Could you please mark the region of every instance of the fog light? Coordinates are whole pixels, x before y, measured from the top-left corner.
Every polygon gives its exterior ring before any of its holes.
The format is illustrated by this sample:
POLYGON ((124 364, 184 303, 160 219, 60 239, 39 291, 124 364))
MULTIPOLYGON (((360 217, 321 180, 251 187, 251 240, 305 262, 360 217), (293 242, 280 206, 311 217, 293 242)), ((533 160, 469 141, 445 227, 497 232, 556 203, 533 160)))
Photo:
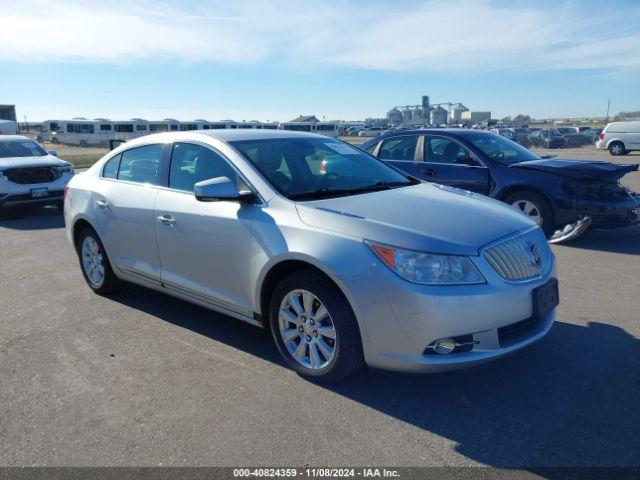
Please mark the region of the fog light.
POLYGON ((439 354, 444 355, 452 353, 456 347, 457 343, 454 339, 450 338, 445 338, 447 339, 438 340, 433 347, 435 351, 439 354))

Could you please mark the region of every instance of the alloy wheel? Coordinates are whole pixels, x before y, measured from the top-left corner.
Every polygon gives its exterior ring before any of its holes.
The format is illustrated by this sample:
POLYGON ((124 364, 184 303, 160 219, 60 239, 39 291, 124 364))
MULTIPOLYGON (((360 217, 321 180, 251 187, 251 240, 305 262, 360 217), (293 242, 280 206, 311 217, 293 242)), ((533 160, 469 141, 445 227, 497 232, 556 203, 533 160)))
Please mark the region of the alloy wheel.
POLYGON ((543 222, 542 215, 538 206, 534 203, 528 200, 516 200, 511 203, 511 205, 514 209, 525 215, 536 222, 540 227, 543 222))
POLYGON ((278 316, 279 333, 287 351, 294 360, 304 367, 313 370, 319 370, 325 368, 332 360, 336 354, 337 340, 335 326, 329 312, 323 303, 311 292, 304 290, 293 290, 284 297, 281 303, 278 316))
POLYGON ((87 278, 93 287, 100 288, 104 282, 105 278, 105 270, 103 257, 101 253, 100 248, 96 240, 92 236, 87 236, 82 243, 82 266, 87 278))

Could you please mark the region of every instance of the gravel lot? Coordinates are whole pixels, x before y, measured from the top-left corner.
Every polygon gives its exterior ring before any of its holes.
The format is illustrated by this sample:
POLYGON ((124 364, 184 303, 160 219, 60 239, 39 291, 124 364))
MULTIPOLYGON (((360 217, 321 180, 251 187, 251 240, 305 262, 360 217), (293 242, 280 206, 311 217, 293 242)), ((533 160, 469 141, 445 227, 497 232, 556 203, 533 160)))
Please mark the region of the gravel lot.
MULTIPOLYGON (((129 286, 120 294, 107 298, 94 295, 84 283, 76 259, 64 233, 62 216, 53 208, 17 210, 14 219, 0 220, 0 465, 294 465, 485 465, 515 467, 558 466, 640 466, 640 307, 640 227, 608 232, 591 232, 571 244, 553 247, 559 263, 561 298, 557 324, 543 341, 509 358, 469 370, 425 377, 367 370, 337 386, 325 387, 306 382, 285 368, 264 331, 144 288, 129 286)), ((629 175, 627 183, 640 192, 640 172, 629 175)), ((619 161, 640 161, 640 155, 631 155, 619 161)))

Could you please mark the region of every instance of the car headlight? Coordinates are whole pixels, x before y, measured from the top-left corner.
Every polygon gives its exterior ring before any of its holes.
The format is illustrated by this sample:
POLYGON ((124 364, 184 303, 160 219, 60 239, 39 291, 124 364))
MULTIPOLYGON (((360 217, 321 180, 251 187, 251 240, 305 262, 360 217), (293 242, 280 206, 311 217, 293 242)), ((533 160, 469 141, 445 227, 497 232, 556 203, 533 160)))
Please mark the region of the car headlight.
POLYGON ((69 174, 74 172, 73 166, 71 165, 65 165, 67 166, 62 166, 56 167, 56 169, 59 173, 64 174, 69 174))
POLYGON ((407 250, 366 240, 365 242, 379 259, 399 276, 411 282, 420 284, 435 285, 476 284, 487 282, 469 257, 464 256, 428 253, 407 250))

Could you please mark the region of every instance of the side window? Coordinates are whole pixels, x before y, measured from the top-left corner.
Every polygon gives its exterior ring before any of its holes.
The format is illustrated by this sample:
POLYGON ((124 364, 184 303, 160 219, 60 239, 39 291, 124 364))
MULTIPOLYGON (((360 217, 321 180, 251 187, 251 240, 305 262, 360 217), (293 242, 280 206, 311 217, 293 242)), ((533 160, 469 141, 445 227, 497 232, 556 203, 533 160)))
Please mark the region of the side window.
POLYGON ((207 180, 219 177, 227 177, 238 185, 239 190, 242 190, 242 184, 235 170, 231 166, 221 155, 210 149, 199 145, 187 143, 175 143, 173 147, 170 169, 169 183, 169 187, 175 189, 184 191, 193 192, 195 184, 201 181, 207 180))
POLYGON ((378 144, 378 142, 376 142, 369 146, 370 147, 365 148, 365 151, 372 155, 373 155, 373 153, 378 144))
POLYGON ((404 136, 385 140, 381 147, 378 155, 380 159, 386 160, 390 160, 413 161, 418 140, 418 136, 404 136))
POLYGON ((105 178, 116 179, 117 177, 120 160, 122 155, 118 154, 107 161, 103 168, 102 177, 105 178))
POLYGON ((139 183, 147 183, 155 185, 159 185, 159 172, 163 146, 161 145, 148 145, 124 151, 122 154, 117 179, 122 180, 139 183))
POLYGON ((455 140, 445 138, 431 137, 425 137, 424 152, 424 161, 432 163, 455 164, 479 166, 480 165, 472 156, 469 150, 455 140))

